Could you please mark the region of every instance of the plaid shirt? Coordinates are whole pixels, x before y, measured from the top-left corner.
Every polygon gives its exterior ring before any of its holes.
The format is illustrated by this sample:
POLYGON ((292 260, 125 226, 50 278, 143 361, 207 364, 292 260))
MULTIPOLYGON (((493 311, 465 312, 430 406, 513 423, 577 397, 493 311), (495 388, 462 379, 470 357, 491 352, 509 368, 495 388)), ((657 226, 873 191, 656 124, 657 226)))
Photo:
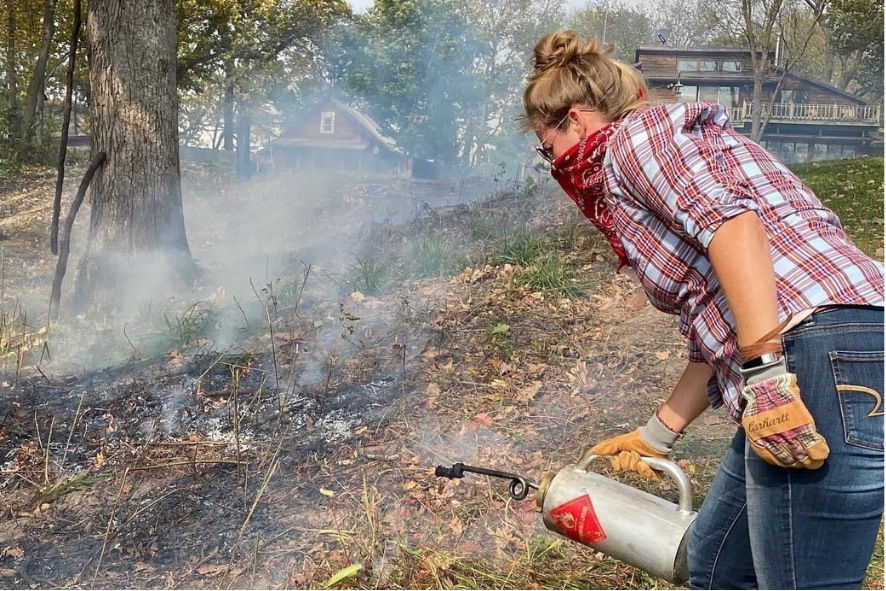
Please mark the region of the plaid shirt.
POLYGON ((767 231, 777 284, 779 318, 824 304, 883 304, 884 279, 883 264, 864 255, 850 242, 834 213, 824 207, 811 190, 771 154, 734 130, 723 107, 712 103, 657 105, 628 115, 610 142, 606 157, 606 202, 613 212, 615 228, 651 303, 659 310, 680 315, 680 331, 688 340, 690 361, 709 363, 715 370, 707 392, 713 408, 725 403, 733 419, 740 422, 744 402, 739 394, 744 382, 738 371, 741 361, 733 318, 706 253, 716 231, 726 220, 748 211, 756 211, 767 231))

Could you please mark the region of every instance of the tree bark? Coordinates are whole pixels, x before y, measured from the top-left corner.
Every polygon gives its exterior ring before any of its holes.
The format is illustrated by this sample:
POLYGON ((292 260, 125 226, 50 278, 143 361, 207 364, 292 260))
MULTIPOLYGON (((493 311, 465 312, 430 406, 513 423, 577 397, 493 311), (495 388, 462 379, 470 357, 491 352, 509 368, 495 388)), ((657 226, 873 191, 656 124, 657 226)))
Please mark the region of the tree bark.
POLYGON ((29 83, 22 120, 22 141, 29 141, 33 130, 33 124, 43 92, 47 64, 55 29, 55 9, 58 0, 45 0, 42 24, 41 45, 33 75, 29 83))
POLYGON ((225 83, 223 95, 223 127, 222 131, 223 141, 223 151, 234 151, 234 105, 235 101, 234 82, 228 70, 229 66, 225 66, 225 83))
POLYGON ((247 180, 252 176, 251 149, 251 117, 241 108, 237 128, 236 159, 236 170, 237 178, 241 180, 247 180))
POLYGON ((6 61, 7 101, 8 108, 12 111, 16 109, 17 103, 17 94, 16 49, 15 45, 16 27, 14 0, 6 0, 7 14, 7 28, 6 61))
POLYGON ((144 297, 177 290, 193 278, 194 266, 186 235, 181 196, 178 133, 178 109, 176 89, 176 34, 174 0, 89 0, 86 19, 90 61, 92 154, 107 153, 107 159, 94 178, 91 190, 91 214, 89 240, 79 268, 75 291, 75 307, 81 310, 125 304, 144 297))
POLYGON ((8 136, 17 139, 19 135, 20 116, 18 102, 17 64, 15 39, 16 35, 16 14, 14 4, 15 0, 6 0, 7 16, 6 69, 7 118, 8 136))

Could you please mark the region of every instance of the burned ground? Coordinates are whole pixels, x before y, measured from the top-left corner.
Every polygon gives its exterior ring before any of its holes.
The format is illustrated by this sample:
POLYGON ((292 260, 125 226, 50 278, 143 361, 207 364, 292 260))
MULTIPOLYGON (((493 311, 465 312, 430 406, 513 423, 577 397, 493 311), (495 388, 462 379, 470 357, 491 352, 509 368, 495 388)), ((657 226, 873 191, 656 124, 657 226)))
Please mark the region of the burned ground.
MULTIPOLYGON (((579 588, 648 588, 663 583, 545 531, 531 500, 511 501, 505 481, 470 476, 454 482, 433 477, 435 466, 460 462, 523 474, 532 481, 575 460, 587 444, 638 425, 661 403, 682 369, 686 353, 674 319, 652 311, 632 277, 614 273, 615 262, 606 245, 550 185, 526 188, 349 179, 323 199, 287 203, 286 183, 235 184, 195 171, 184 197, 192 249, 207 273, 189 305, 166 317, 165 331, 131 326, 113 364, 84 366, 84 350, 64 327, 55 330, 71 353, 50 342, 51 361, 33 338, 10 341, 0 395, 0 460, 3 519, 0 523, 0 585, 6 588, 299 588, 346 585, 367 588, 524 588, 567 585, 579 588), (532 264, 501 249, 520 229, 537 238, 571 279, 558 289, 538 289, 525 275, 532 264), (266 258, 267 275, 240 274, 238 287, 221 283, 215 271, 254 264, 246 243, 275 233, 281 241, 266 258), (277 209, 277 226, 254 228, 251 211, 277 209), (427 252, 445 252, 442 262, 427 252)), ((31 236, 4 249, 6 259, 29 261, 6 289, 7 298, 48 293, 49 258, 38 254, 49 215, 46 207, 2 228, 6 236, 31 236)), ((711 410, 679 444, 681 463, 702 493, 732 429, 721 413, 711 410)), ((51 181, 44 179, 26 189, 50 203, 51 181)), ((647 484, 624 478, 673 499, 670 483, 647 484)), ((310 194, 308 180, 288 179, 310 194)))

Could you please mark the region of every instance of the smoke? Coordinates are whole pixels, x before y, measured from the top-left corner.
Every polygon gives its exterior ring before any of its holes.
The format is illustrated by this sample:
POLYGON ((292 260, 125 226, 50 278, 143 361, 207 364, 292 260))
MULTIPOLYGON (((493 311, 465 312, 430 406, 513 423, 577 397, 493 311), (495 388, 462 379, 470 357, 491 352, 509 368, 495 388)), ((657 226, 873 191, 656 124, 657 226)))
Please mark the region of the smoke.
MULTIPOLYGON (((170 278, 168 265, 160 258, 113 257, 115 305, 91 316, 74 316, 69 312, 78 263, 87 239, 88 213, 82 212, 73 239, 74 248, 62 300, 62 321, 52 328, 49 343, 50 357, 39 360, 43 371, 88 371, 138 359, 161 356, 201 346, 210 351, 236 351, 283 320, 292 321, 296 316, 311 326, 312 353, 300 355, 296 389, 323 381, 328 373, 326 352, 346 353, 355 347, 341 340, 346 323, 339 316, 358 305, 348 296, 361 288, 354 274, 361 270, 360 263, 385 257, 398 250, 405 250, 422 237, 409 235, 408 224, 434 210, 481 199, 492 189, 474 178, 467 182, 422 182, 390 176, 362 177, 356 174, 287 171, 239 183, 212 172, 213 168, 187 167, 183 179, 183 207, 189 245, 198 270, 197 280, 184 292, 170 278)), ((359 328, 389 325, 397 309, 360 310, 359 328)), ((394 276, 384 292, 394 295, 404 288, 394 276)), ((292 390, 293 384, 268 384, 292 390)))

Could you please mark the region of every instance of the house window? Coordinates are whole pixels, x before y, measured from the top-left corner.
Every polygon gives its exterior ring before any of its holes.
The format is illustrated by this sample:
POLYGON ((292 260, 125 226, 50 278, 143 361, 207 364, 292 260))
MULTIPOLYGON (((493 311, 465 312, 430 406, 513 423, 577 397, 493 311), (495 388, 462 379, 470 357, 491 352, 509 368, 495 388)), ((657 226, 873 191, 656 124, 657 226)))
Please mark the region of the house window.
POLYGON ((677 98, 678 102, 685 103, 696 102, 698 99, 698 87, 694 85, 683 85, 677 98))
POLYGON ((713 86, 703 86, 699 88, 698 95, 698 100, 700 101, 714 103, 718 102, 719 87, 713 86))
POLYGON ((808 90, 784 90, 780 91, 780 103, 808 104, 808 90))
POLYGON ((722 62, 722 71, 727 72, 738 72, 742 71, 742 63, 739 61, 728 60, 722 62))
POLYGON ((718 98, 719 103, 730 109, 739 106, 739 94, 740 90, 739 87, 719 87, 718 98))
POLYGON ((698 68, 698 60, 678 60, 678 71, 696 71, 698 68))
POLYGON ((321 113, 321 128, 320 130, 322 134, 333 134, 334 132, 335 112, 331 111, 326 111, 321 113))
POLYGON ((699 62, 700 66, 700 70, 706 72, 712 72, 718 70, 718 62, 715 60, 702 60, 699 62))

